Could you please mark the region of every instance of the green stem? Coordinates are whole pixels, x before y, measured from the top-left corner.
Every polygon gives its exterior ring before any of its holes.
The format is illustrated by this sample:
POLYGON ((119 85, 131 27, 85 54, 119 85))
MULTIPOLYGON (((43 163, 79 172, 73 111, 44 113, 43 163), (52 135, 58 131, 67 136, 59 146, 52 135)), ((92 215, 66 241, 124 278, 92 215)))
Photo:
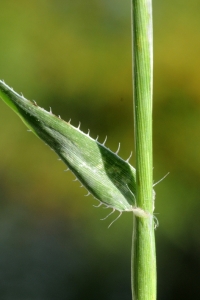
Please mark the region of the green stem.
POLYGON ((136 159, 136 192, 137 206, 149 213, 149 218, 134 217, 134 224, 132 246, 132 274, 131 278, 132 284, 132 295, 133 299, 142 300, 156 300, 156 269, 155 246, 153 208, 154 210, 152 184, 152 129, 152 73, 153 69, 152 62, 152 5, 151 0, 132 0, 132 22, 133 44, 133 76, 134 98, 135 141, 136 159))

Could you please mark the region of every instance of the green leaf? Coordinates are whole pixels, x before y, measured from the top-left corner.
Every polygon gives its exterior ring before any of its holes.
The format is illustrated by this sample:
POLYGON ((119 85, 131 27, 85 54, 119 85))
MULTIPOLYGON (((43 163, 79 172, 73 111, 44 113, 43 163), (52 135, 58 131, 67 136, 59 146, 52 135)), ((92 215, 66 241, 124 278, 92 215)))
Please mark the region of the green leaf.
POLYGON ((5 103, 15 111, 22 120, 28 127, 33 132, 54 150, 78 179, 87 189, 91 194, 103 204, 119 211, 134 211, 136 215, 144 214, 140 209, 136 207, 135 193, 136 183, 136 170, 128 162, 122 159, 115 153, 106 148, 104 144, 100 144, 97 140, 92 139, 89 135, 84 133, 70 124, 70 122, 66 122, 49 112, 40 107, 34 102, 29 101, 15 92, 2 81, 0 81, 0 96, 5 103))

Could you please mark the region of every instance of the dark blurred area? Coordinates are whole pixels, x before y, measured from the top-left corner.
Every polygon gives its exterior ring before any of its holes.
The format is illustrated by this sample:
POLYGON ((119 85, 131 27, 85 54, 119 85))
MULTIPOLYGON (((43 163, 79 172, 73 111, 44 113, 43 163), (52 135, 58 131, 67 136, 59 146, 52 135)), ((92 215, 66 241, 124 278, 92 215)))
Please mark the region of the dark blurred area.
MULTIPOLYGON (((53 152, 31 133, 26 128, 20 120, 4 103, 0 102, 0 298, 4 300, 102 299, 125 300, 131 299, 130 282, 130 262, 132 223, 132 213, 124 213, 121 218, 108 229, 113 217, 103 221, 99 220, 107 215, 107 210, 93 207, 97 202, 91 197, 83 197, 87 192, 79 188, 79 183, 73 181, 73 174, 63 172, 66 168, 53 152)), ((36 100, 39 105, 48 110, 50 106, 54 113, 66 120, 72 119, 71 123, 76 127, 81 121, 81 129, 86 133, 89 127, 92 137, 99 135, 99 141, 103 142, 106 135, 108 136, 107 146, 116 152, 119 141, 121 145, 120 156, 126 160, 134 149, 133 142, 133 126, 131 72, 131 48, 130 1, 104 0, 64 0, 20 1, 9 0, 1 2, 0 17, 0 78, 30 100, 36 100)), ((162 1, 154 0, 154 174, 155 183, 169 171, 169 176, 155 187, 157 196, 155 213, 159 221, 159 226, 156 233, 158 272, 158 299, 166 300, 181 299, 200 299, 200 216, 200 70, 200 2, 196 0, 186 2, 178 1, 162 1)))

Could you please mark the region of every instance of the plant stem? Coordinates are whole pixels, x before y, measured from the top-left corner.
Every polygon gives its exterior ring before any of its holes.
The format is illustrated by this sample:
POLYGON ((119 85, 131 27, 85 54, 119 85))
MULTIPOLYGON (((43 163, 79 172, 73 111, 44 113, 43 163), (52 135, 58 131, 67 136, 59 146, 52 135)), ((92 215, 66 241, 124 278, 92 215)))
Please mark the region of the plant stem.
POLYGON ((134 222, 132 246, 132 265, 131 269, 132 273, 131 279, 132 287, 132 298, 139 300, 156 300, 156 267, 155 246, 154 227, 153 212, 154 206, 153 202, 152 179, 152 95, 152 75, 153 67, 152 63, 153 57, 152 52, 152 5, 151 0, 132 0, 132 11, 131 9, 132 19, 133 49, 133 77, 134 99, 135 140, 136 162, 136 192, 137 206, 149 213, 149 218, 134 217, 134 222))

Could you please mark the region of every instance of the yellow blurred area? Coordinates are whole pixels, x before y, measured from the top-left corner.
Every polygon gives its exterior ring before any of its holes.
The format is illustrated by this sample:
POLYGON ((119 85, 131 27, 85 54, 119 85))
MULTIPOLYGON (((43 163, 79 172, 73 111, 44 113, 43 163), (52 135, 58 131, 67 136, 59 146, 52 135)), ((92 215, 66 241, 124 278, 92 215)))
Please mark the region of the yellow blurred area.
MULTIPOLYGON (((0 101, 0 200, 1 204, 0 221, 0 244, 4 245, 0 250, 0 262, 3 271, 8 269, 12 276, 5 272, 0 284, 0 294, 3 300, 22 299, 85 299, 90 295, 89 299, 130 299, 130 253, 132 222, 130 214, 125 214, 107 230, 111 217, 101 223, 99 219, 105 217, 107 210, 92 208, 97 202, 91 197, 84 197, 87 192, 79 187, 79 182, 73 182, 74 176, 68 172, 64 172, 66 167, 51 150, 31 133, 27 131, 24 125, 4 103, 0 101), (39 266, 35 272, 34 265, 39 266), (15 259, 9 260, 14 255, 15 259)), ((126 160, 134 149, 133 138, 133 116, 131 68, 131 40, 130 1, 110 0, 65 0, 20 1, 9 0, 1 2, 0 17, 0 78, 28 99, 37 101, 38 105, 48 110, 52 108, 53 112, 66 120, 72 119, 71 123, 76 126, 81 122, 81 129, 86 133, 89 127, 93 139, 98 135, 101 142, 108 136, 107 146, 116 152, 119 141, 121 145, 120 155, 126 160)), ((193 277, 200 277, 200 270, 196 267, 200 260, 199 216, 200 204, 200 71, 200 20, 199 16, 200 2, 196 0, 185 2, 179 0, 173 1, 158 1, 153 2, 154 24, 154 177, 155 182, 169 172, 168 177, 156 187, 156 212, 160 225, 156 233, 158 241, 158 268, 160 280, 158 284, 160 299, 188 299, 187 291, 181 289, 188 278, 180 277, 187 270, 193 270, 193 277), (169 280, 174 268, 178 272, 169 280), (192 262, 184 265, 185 260, 192 262)), ((200 293, 199 288, 192 279, 189 288, 194 291, 193 299, 199 299, 200 293)), ((131 161, 134 165, 134 152, 131 161)))

